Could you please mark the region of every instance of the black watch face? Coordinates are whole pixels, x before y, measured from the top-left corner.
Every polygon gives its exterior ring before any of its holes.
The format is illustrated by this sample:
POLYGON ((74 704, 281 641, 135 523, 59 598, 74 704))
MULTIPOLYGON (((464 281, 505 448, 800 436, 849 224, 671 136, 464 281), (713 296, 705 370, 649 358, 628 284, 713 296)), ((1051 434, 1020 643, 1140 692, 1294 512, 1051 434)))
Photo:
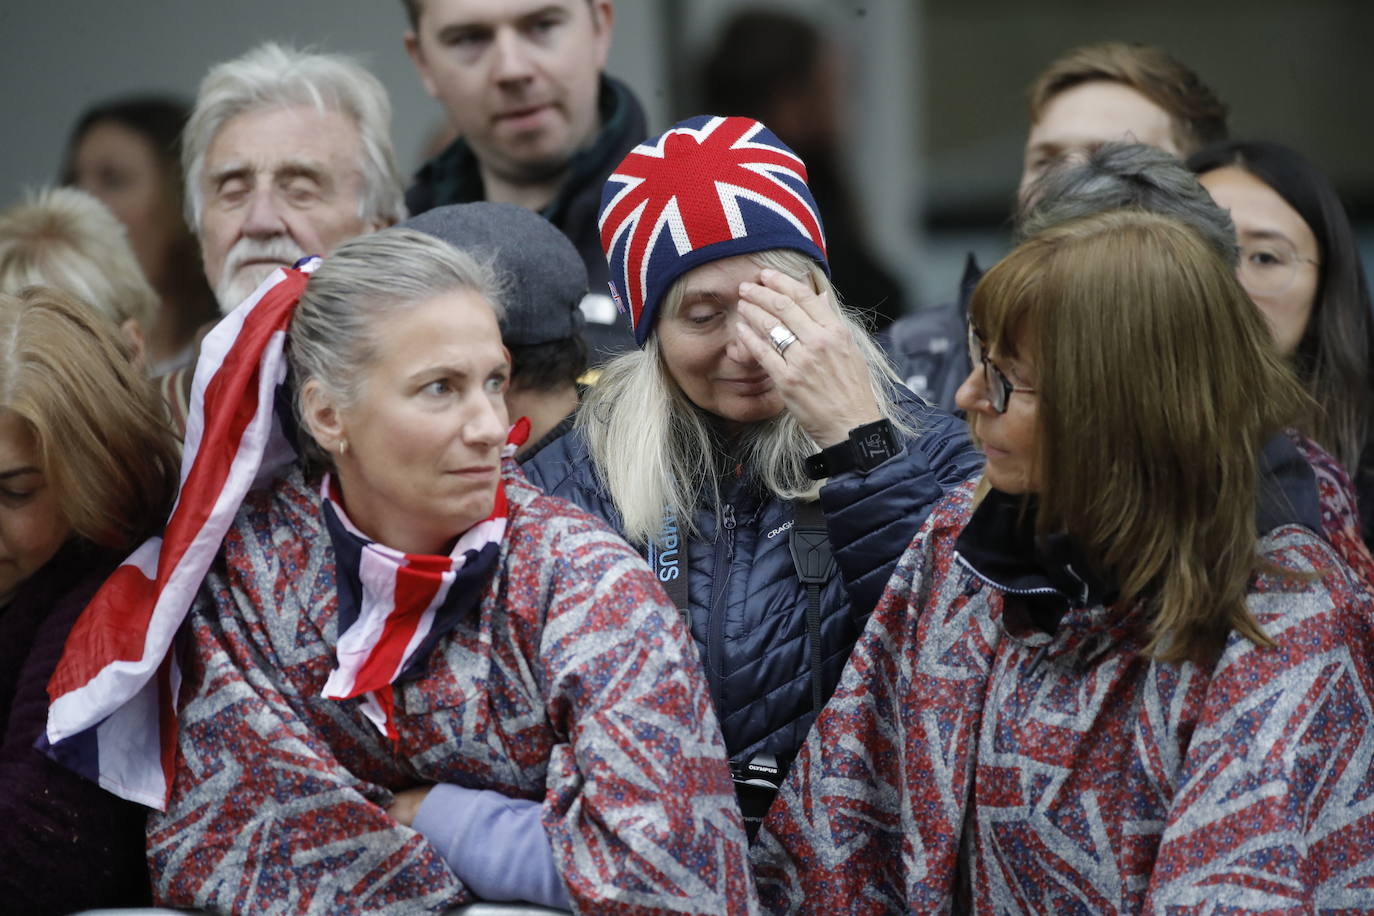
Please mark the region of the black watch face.
POLYGON ((861 459, 867 461, 880 460, 891 456, 893 452, 887 437, 883 431, 875 430, 858 439, 856 443, 861 459))

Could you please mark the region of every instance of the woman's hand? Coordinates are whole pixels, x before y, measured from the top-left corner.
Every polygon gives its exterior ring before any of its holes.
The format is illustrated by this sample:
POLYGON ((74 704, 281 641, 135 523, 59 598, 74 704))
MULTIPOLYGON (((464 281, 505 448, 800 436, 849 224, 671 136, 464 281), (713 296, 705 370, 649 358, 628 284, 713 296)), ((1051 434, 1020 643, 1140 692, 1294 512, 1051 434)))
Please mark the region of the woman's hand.
POLYGON ((398 823, 404 826, 411 827, 421 805, 434 786, 423 786, 395 793, 392 803, 386 809, 388 815, 398 823))
POLYGON ((785 405, 818 447, 824 448, 845 440, 854 427, 883 419, 873 394, 868 367, 827 293, 815 293, 810 286, 776 270, 764 269, 760 276, 761 284, 746 282, 739 286, 739 313, 744 320, 737 324, 740 340, 771 377, 785 405), (781 355, 768 334, 779 324, 797 337, 781 355))

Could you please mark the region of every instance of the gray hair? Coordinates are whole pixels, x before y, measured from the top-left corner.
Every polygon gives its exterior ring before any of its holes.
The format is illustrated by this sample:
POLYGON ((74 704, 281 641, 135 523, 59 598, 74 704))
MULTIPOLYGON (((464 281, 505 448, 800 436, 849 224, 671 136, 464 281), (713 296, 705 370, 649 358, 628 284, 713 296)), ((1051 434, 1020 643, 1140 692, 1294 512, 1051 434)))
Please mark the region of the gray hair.
POLYGON ((151 329, 161 304, 158 296, 144 276, 127 237, 126 228, 106 206, 90 194, 74 188, 56 188, 28 194, 25 200, 0 214, 0 291, 14 293, 29 285, 53 286, 79 298, 119 326, 132 318, 145 333, 151 329))
POLYGON ((199 233, 203 200, 200 184, 206 153, 214 138, 229 120, 248 111, 306 105, 320 112, 337 111, 349 117, 358 128, 361 150, 359 166, 363 187, 359 202, 359 215, 362 220, 388 226, 406 217, 403 187, 390 134, 391 106, 382 83, 354 59, 344 55, 313 53, 266 42, 238 58, 215 65, 202 81, 194 109, 186 127, 182 149, 183 167, 186 179, 186 218, 193 232, 199 233))
MULTIPOLYGON (((675 518, 682 531, 693 531, 693 509, 703 498, 719 512, 720 448, 707 414, 692 403, 670 375, 660 349, 658 335, 651 332, 642 350, 624 354, 605 366, 574 421, 587 440, 595 473, 610 495, 621 521, 620 532, 631 543, 644 545, 660 533, 666 514, 675 518)), ((803 462, 819 449, 788 410, 776 416, 750 425, 733 456, 745 464, 766 492, 781 500, 816 501, 822 484, 807 477, 803 462)), ((918 433, 893 397, 899 381, 887 360, 858 317, 839 302, 824 271, 807 255, 777 248, 748 255, 757 265, 780 271, 832 295, 851 340, 866 361, 878 409, 904 436, 918 433)), ((686 273, 664 294, 659 321, 673 315, 683 302, 686 273)))
POLYGON ((1237 262, 1237 239, 1229 213, 1217 205, 1188 168, 1171 154, 1143 144, 1107 143, 1085 155, 1071 156, 1046 172, 1030 189, 1017 215, 1016 241, 1026 240, 1053 226, 1082 217, 1119 209, 1134 209, 1172 217, 1193 229, 1234 268, 1237 262))
MULTIPOLYGON (((316 380, 344 406, 356 404, 362 393, 363 370, 376 358, 374 331, 398 311, 452 291, 474 291, 491 306, 498 320, 505 314, 498 279, 492 267, 430 235, 412 229, 395 227, 349 240, 335 249, 311 276, 295 310, 289 330, 289 358, 297 392, 296 409, 304 439, 308 436, 300 393, 307 381, 316 380)), ((321 459, 325 454, 313 443, 305 443, 312 458, 321 459)))

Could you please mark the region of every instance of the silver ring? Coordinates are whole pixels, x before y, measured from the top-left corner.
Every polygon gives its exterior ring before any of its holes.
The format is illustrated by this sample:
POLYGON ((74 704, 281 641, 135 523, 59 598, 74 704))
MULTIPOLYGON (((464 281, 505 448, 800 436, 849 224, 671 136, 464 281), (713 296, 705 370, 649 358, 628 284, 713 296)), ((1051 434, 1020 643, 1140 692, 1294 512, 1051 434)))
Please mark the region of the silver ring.
POLYGON ((781 357, 784 352, 790 345, 798 340, 798 336, 782 324, 777 324, 768 333, 768 337, 781 357))

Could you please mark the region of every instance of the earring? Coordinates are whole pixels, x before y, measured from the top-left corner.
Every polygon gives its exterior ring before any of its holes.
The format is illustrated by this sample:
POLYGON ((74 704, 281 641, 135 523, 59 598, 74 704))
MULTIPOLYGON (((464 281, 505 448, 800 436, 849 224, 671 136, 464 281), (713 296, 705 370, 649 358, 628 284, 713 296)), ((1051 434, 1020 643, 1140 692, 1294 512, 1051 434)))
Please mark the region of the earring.
POLYGON ((347 451, 348 444, 346 439, 340 439, 338 445, 338 452, 341 457, 345 455, 347 451))

